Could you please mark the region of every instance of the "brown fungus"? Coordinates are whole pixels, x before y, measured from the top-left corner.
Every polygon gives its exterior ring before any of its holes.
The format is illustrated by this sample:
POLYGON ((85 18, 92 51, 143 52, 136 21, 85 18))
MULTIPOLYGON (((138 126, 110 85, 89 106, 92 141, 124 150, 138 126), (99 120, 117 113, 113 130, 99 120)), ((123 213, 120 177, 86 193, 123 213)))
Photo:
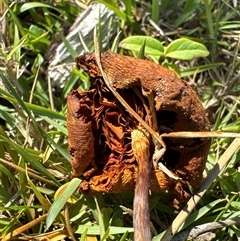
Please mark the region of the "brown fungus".
MULTIPOLYGON (((93 54, 87 53, 76 58, 77 67, 84 70, 90 76, 91 86, 88 91, 73 90, 68 96, 67 103, 68 110, 67 123, 69 135, 69 146, 73 171, 73 176, 82 176, 83 180, 80 186, 81 191, 88 194, 92 194, 97 192, 116 193, 134 188, 137 175, 138 165, 133 154, 131 143, 131 132, 137 127, 138 123, 123 107, 106 86, 93 54)), ((136 93, 136 89, 140 92, 144 90, 151 91, 155 97, 154 101, 159 129, 159 134, 180 131, 187 131, 196 132, 210 130, 210 126, 201 103, 196 94, 186 81, 179 79, 174 72, 164 67, 149 61, 121 55, 109 51, 101 54, 101 63, 110 83, 139 116, 151 126, 148 112, 149 106, 145 107, 148 102, 146 97, 140 98, 136 93)), ((176 207, 178 202, 186 199, 189 195, 188 183, 194 188, 198 188, 202 180, 202 175, 210 145, 210 139, 193 138, 183 139, 164 138, 167 149, 160 161, 182 180, 174 180, 159 169, 151 169, 150 180, 150 189, 155 192, 163 192, 168 190, 176 207)), ((152 156, 154 147, 152 142, 151 151, 152 156)))

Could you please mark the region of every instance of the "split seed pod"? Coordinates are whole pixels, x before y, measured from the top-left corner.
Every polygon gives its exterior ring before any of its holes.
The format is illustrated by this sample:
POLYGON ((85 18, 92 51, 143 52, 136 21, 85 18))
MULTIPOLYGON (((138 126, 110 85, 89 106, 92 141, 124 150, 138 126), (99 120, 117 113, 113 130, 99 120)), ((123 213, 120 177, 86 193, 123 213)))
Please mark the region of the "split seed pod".
MULTIPOLYGON (((118 193, 124 190, 134 189, 138 169, 138 165, 133 154, 131 143, 131 133, 139 124, 123 107, 106 86, 93 54, 87 53, 76 58, 77 67, 82 69, 90 76, 91 86, 88 91, 73 90, 68 96, 67 103, 68 110, 67 119, 67 126, 69 134, 69 146, 73 171, 73 176, 81 176, 83 180, 80 186, 81 191, 90 194, 98 192, 112 193, 118 193)), ((197 132, 210 130, 210 126, 199 98, 186 81, 179 79, 174 72, 164 67, 149 61, 121 55, 109 51, 101 54, 101 63, 110 83, 139 116, 151 126, 149 100, 143 95, 141 99, 136 93, 136 88, 140 93, 149 91, 153 92, 158 125, 160 134, 179 131, 188 131, 197 132)), ((152 168, 150 172, 150 189, 155 192, 164 192, 168 190, 176 206, 180 200, 185 200, 189 195, 188 183, 194 188, 198 188, 202 180, 202 175, 210 145, 210 139, 192 138, 175 139, 171 138, 163 138, 167 149, 160 161, 180 179, 174 180, 160 170, 152 168)), ((153 155, 154 146, 151 142, 151 155, 153 155)))

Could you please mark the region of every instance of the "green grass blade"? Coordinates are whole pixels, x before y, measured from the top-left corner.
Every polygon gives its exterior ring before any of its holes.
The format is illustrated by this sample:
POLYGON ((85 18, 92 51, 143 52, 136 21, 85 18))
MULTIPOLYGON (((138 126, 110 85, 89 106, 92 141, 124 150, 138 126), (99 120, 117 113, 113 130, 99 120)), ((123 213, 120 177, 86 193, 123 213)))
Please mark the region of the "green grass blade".
POLYGON ((52 125, 58 130, 62 132, 63 134, 67 136, 68 135, 67 128, 66 128, 60 124, 53 120, 48 117, 43 117, 48 123, 52 125))
POLYGON ((183 78, 188 76, 193 75, 197 73, 201 73, 211 69, 219 67, 225 65, 222 63, 211 63, 213 64, 200 65, 195 67, 189 68, 185 70, 181 70, 180 77, 183 78))
MULTIPOLYGON (((76 229, 75 233, 82 234, 86 229, 88 226, 88 235, 100 235, 100 229, 99 225, 90 226, 84 225, 79 225, 77 231, 76 229)), ((111 226, 109 227, 110 231, 109 234, 112 235, 119 234, 123 234, 127 232, 129 233, 133 233, 134 231, 134 229, 130 227, 119 227, 111 226)))
POLYGON ((51 204, 48 199, 45 198, 38 189, 33 183, 30 179, 28 175, 27 170, 26 171, 26 175, 28 183, 32 189, 35 194, 37 198, 41 204, 45 209, 46 210, 48 211, 50 208, 51 204))
POLYGON ((152 19, 156 24, 159 20, 159 7, 158 3, 159 5, 159 0, 152 0, 151 13, 151 17, 152 19))
POLYGON ((5 5, 14 21, 13 20, 14 24, 16 24, 18 28, 18 29, 23 37, 25 34, 25 32, 21 23, 15 13, 9 6, 10 5, 8 5, 6 0, 3 0, 4 5, 5 5))
POLYGON ((35 120, 31 113, 25 104, 16 91, 6 77, 0 72, 0 76, 5 85, 9 90, 11 94, 15 97, 17 101, 30 118, 31 119, 33 124, 36 129, 45 140, 59 152, 62 156, 68 160, 70 160, 70 155, 65 151, 51 139, 41 127, 35 120))
POLYGON ((52 224, 66 203, 67 201, 71 196, 79 187, 81 180, 77 178, 73 178, 68 184, 66 188, 51 206, 46 220, 46 225, 44 233, 45 232, 46 232, 52 224))
POLYGON ((43 3, 39 2, 27 2, 29 3, 25 3, 21 6, 20 11, 22 13, 29 10, 33 8, 50 8, 56 11, 61 13, 62 11, 60 9, 48 4, 43 3))
POLYGON ((28 153, 23 147, 13 142, 8 138, 4 137, 5 136, 0 135, 0 142, 1 140, 3 141, 10 145, 15 151, 19 154, 28 162, 32 165, 32 167, 39 171, 41 174, 47 177, 51 180, 55 182, 55 183, 59 185, 59 182, 54 178, 52 174, 48 172, 46 168, 33 156, 28 153))
POLYGON ((195 212, 190 215, 189 216, 180 228, 179 231, 184 229, 200 218, 206 214, 214 207, 221 202, 226 201, 222 199, 218 199, 214 201, 213 201, 205 206, 201 208, 195 212))
POLYGON ((80 241, 85 241, 87 237, 88 229, 89 228, 85 228, 81 235, 80 241))

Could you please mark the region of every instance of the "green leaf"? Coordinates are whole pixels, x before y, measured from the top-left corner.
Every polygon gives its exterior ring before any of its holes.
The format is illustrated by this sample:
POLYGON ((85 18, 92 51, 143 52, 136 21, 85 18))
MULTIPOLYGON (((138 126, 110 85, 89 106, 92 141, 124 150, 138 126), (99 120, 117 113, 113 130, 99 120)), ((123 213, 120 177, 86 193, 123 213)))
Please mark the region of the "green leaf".
POLYGON ((175 26, 179 26, 183 23, 189 20, 192 16, 193 12, 198 6, 201 2, 201 0, 186 0, 185 3, 184 8, 181 14, 179 14, 179 17, 177 17, 175 22, 174 23, 175 26))
MULTIPOLYGON (((33 117, 32 114, 28 108, 29 107, 32 105, 24 102, 14 88, 8 79, 4 74, 0 72, 0 78, 1 78, 3 82, 9 90, 10 92, 11 94, 7 93, 4 90, 0 89, 0 93, 4 93, 7 97, 4 97, 7 99, 14 102, 19 104, 31 119, 33 124, 35 128, 47 142, 61 154, 65 159, 70 160, 70 155, 64 150, 56 143, 51 139, 49 135, 47 135, 45 131, 42 128, 36 121, 33 117), (10 95, 12 94, 15 98, 13 98, 11 99, 12 96, 10 95), (7 96, 10 96, 10 98, 7 96)), ((36 107, 35 110, 40 108, 42 111, 42 108, 35 106, 36 107)), ((46 112, 46 111, 47 110, 43 111, 46 112)))
POLYGON ((211 69, 222 66, 224 64, 222 63, 211 63, 213 64, 200 65, 190 68, 181 71, 180 76, 182 78, 192 75, 199 73, 204 72, 211 69))
POLYGON ((159 10, 160 10, 159 6, 159 2, 158 0, 154 0, 152 1, 151 12, 151 17, 154 22, 157 23, 159 19, 159 10))
POLYGON ((73 178, 68 184, 67 187, 62 193, 59 197, 52 205, 50 208, 46 221, 46 225, 44 233, 45 232, 46 232, 50 226, 51 226, 55 219, 62 209, 71 195, 75 192, 75 190, 79 187, 81 180, 77 178, 73 178))
POLYGON ((220 123, 219 128, 220 130, 221 128, 226 126, 226 125, 231 119, 234 114, 235 110, 237 109, 239 104, 237 100, 235 104, 233 105, 235 106, 232 106, 227 114, 225 114, 221 121, 221 125, 220 123))
POLYGON ((109 238, 110 229, 108 228, 105 233, 101 239, 101 241, 107 240, 108 236, 109 238))
POLYGON ((22 45, 23 45, 29 36, 27 33, 18 43, 18 44, 13 47, 15 48, 12 48, 9 54, 8 54, 6 59, 9 60, 10 60, 13 54, 14 54, 21 49, 22 45))
POLYGON ((101 240, 102 240, 106 231, 105 230, 104 222, 102 213, 100 209, 97 197, 93 198, 95 199, 96 207, 98 215, 98 221, 100 230, 100 234, 101 240))
POLYGON ((142 45, 138 54, 138 58, 143 59, 144 59, 145 53, 146 39, 145 39, 142 45))
POLYGON ((211 209, 216 205, 221 202, 226 201, 222 199, 217 199, 212 202, 201 208, 195 212, 189 215, 185 222, 183 224, 180 228, 179 230, 183 230, 184 229, 194 222, 196 221, 201 217, 210 212, 211 209))
POLYGON ((236 121, 232 122, 227 125, 223 126, 221 126, 221 130, 224 132, 240 132, 240 119, 239 117, 236 121))
POLYGON ((82 233, 80 241, 84 241, 88 238, 87 237, 88 228, 85 228, 85 229, 82 233))
POLYGON ((129 37, 120 42, 119 46, 125 49, 133 51, 139 53, 145 41, 145 54, 151 56, 162 56, 164 53, 164 49, 162 43, 154 38, 146 36, 132 36, 130 37, 129 37))
POLYGON ((73 60, 79 55, 78 53, 74 48, 69 42, 63 35, 59 34, 59 35, 65 46, 67 50, 70 54, 73 60))
POLYGON ((8 138, 7 138, 2 135, 0 135, 0 142, 1 140, 7 143, 20 155, 28 162, 37 170, 43 175, 44 175, 49 178, 57 184, 59 185, 58 181, 54 178, 52 174, 50 174, 47 170, 35 157, 31 155, 21 146, 15 143, 8 138))
POLYGON ((166 63, 162 66, 168 67, 167 68, 172 70, 176 73, 179 78, 181 74, 179 69, 177 65, 170 63, 166 63))
MULTIPOLYGON (((100 227, 97 225, 91 226, 83 225, 79 225, 77 231, 76 229, 75 233, 81 234, 85 232, 86 228, 88 228, 88 235, 99 235, 100 233, 100 227)), ((129 227, 121 227, 111 226, 109 227, 110 231, 109 234, 111 235, 120 234, 127 233, 125 232, 133 233, 134 229, 129 227)))
POLYGON ((26 175, 28 183, 34 192, 37 198, 42 205, 45 209, 46 210, 48 211, 50 207, 51 204, 49 200, 45 198, 34 184, 30 179, 28 175, 27 170, 26 171, 26 175))
POLYGON ((121 241, 125 241, 127 237, 128 233, 128 229, 123 235, 120 240, 121 241))
POLYGON ((68 135, 67 128, 66 128, 62 125, 58 123, 52 119, 48 117, 47 118, 46 116, 42 118, 45 119, 49 124, 53 125, 56 129, 60 131, 65 135, 67 136, 68 135))
POLYGON ((194 58, 201 57, 206 57, 209 53, 206 47, 202 44, 191 40, 186 38, 181 38, 176 40, 175 40, 170 44, 167 47, 165 52, 165 56, 171 58, 182 60, 190 60, 194 58))
POLYGON ((45 30, 33 24, 29 27, 29 31, 36 36, 40 36, 44 34, 45 32, 45 30))
MULTIPOLYGON (((7 204, 10 199, 11 199, 11 194, 10 196, 9 191, 2 186, 0 186, 0 204, 3 205, 7 204)), ((0 168, 5 168, 4 166, 0 165, 0 168)), ((2 169, 1 170, 2 172, 2 169)))
MULTIPOLYGON (((24 30, 22 25, 21 24, 21 23, 18 18, 16 14, 12 9, 12 7, 11 7, 6 3, 10 3, 10 1, 3 0, 3 2, 9 12, 13 19, 14 24, 16 24, 17 28, 23 37, 25 34, 25 30, 24 30)), ((16 34, 16 32, 13 33, 16 34)))
MULTIPOLYGON (((189 215, 185 222, 183 224, 179 229, 179 231, 183 230, 190 225, 199 219, 203 216, 208 213, 210 213, 210 210, 216 205, 221 202, 226 201, 222 199, 218 199, 214 201, 201 208, 195 212, 189 215)), ((161 239, 166 231, 163 231, 163 232, 153 238, 152 241, 162 240, 161 239)))
POLYGON ((101 0, 98 1, 101 3, 102 3, 111 10, 114 11, 114 12, 118 17, 127 22, 128 20, 130 23, 134 23, 135 22, 134 19, 129 16, 120 10, 119 9, 119 8, 113 5, 107 1, 101 0))
POLYGON ((59 12, 59 8, 56 8, 51 5, 43 3, 37 2, 29 2, 24 4, 23 4, 20 9, 20 11, 21 13, 29 10, 29 9, 36 8, 49 8, 53 9, 58 12, 59 12))

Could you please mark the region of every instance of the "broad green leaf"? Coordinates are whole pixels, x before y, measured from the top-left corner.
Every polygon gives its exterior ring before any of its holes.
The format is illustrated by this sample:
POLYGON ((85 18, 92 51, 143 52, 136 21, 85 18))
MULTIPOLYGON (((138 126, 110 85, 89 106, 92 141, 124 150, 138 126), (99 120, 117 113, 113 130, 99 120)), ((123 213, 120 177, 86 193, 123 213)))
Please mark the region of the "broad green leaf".
POLYGON ((120 42, 119 46, 125 49, 130 50, 136 52, 140 52, 141 49, 145 41, 145 54, 151 56, 161 56, 164 54, 164 50, 163 46, 161 42, 152 37, 144 36, 132 36, 130 37, 129 37, 120 42))
POLYGON ((221 130, 224 132, 240 132, 240 119, 239 117, 236 121, 232 122, 227 125, 223 126, 221 126, 221 130))
POLYGON ((101 209, 101 213, 103 220, 105 228, 106 227, 108 227, 110 222, 112 213, 113 213, 113 209, 110 207, 106 207, 105 209, 105 207, 101 209))
POLYGON ((40 67, 38 66, 42 66, 41 65, 44 61, 44 59, 42 55, 38 54, 37 53, 37 57, 35 59, 31 69, 34 73, 35 69, 35 68, 40 67))
POLYGON ((68 184, 66 188, 58 198, 52 205, 50 208, 46 221, 45 233, 47 231, 54 221, 57 216, 60 212, 66 203, 67 201, 79 186, 81 181, 81 180, 77 178, 73 178, 68 184))
MULTIPOLYGON (((62 194, 66 189, 68 187, 69 183, 66 183, 64 184, 60 187, 58 189, 55 193, 54 196, 54 200, 57 200, 62 194)), ((66 201, 69 203, 74 203, 76 202, 74 198, 70 198, 66 201)))
POLYGON ((209 53, 206 47, 202 44, 191 40, 186 38, 182 38, 175 40, 170 44, 166 47, 165 54, 166 57, 182 60, 190 60, 194 58, 201 57, 206 57, 209 53))

